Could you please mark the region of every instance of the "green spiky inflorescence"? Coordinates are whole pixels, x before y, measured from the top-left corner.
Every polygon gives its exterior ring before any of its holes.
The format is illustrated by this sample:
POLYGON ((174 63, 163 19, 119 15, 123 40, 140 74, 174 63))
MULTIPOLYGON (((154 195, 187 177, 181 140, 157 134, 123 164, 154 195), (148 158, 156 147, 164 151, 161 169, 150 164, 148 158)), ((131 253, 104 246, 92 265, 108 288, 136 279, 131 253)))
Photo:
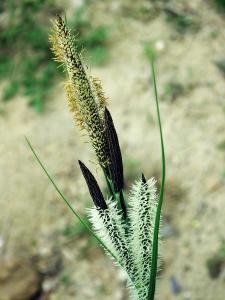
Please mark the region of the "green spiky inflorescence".
POLYGON ((94 208, 90 210, 91 221, 96 232, 115 256, 120 262, 123 268, 128 273, 128 278, 134 299, 143 300, 147 300, 149 281, 149 276, 151 267, 152 249, 155 218, 157 205, 156 182, 154 178, 153 178, 145 182, 141 179, 137 181, 132 187, 128 200, 129 204, 128 210, 129 220, 129 226, 125 223, 120 212, 112 201, 108 201, 108 208, 106 209, 94 208))
POLYGON ((124 221, 121 213, 116 206, 116 203, 110 199, 106 202, 108 202, 108 209, 104 210, 99 208, 94 208, 90 210, 91 221, 96 232, 99 236, 104 242, 111 251, 118 259, 123 268, 127 273, 130 279, 134 281, 137 276, 137 269, 133 261, 133 260, 126 233, 126 225, 124 221))
POLYGON ((157 206, 156 183, 155 179, 153 178, 147 181, 147 182, 142 178, 135 183, 132 188, 130 194, 129 201, 130 207, 128 212, 130 217, 130 227, 129 238, 130 246, 132 253, 135 262, 138 267, 138 280, 141 284, 141 288, 139 292, 141 299, 147 299, 148 288, 149 284, 149 276, 151 267, 152 253, 154 226, 157 206))

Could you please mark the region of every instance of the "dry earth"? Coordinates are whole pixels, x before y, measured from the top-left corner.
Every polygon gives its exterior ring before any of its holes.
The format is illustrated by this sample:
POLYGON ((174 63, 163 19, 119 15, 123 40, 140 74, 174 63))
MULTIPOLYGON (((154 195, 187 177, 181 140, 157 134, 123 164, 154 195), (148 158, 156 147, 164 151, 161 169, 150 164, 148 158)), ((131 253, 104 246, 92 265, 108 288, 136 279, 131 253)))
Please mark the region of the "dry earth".
MULTIPOLYGON (((161 9, 153 11, 154 5, 143 1, 137 3, 122 1, 98 1, 90 5, 94 22, 111 26, 110 39, 109 43, 111 58, 105 66, 90 69, 92 74, 101 78, 118 131, 125 161, 125 170, 132 171, 132 161, 139 161, 139 166, 133 172, 137 178, 142 171, 149 176, 160 173, 160 149, 149 63, 144 54, 144 43, 151 41, 157 50, 157 74, 166 150, 167 170, 167 190, 164 207, 165 225, 172 233, 165 239, 162 247, 163 269, 157 284, 157 299, 223 300, 225 296, 225 267, 218 278, 213 279, 209 276, 206 265, 206 260, 217 252, 225 235, 225 184, 224 172, 225 168, 225 150, 218 147, 225 139, 225 78, 215 65, 215 61, 224 59, 225 17, 218 14, 214 8, 206 1, 182 1, 182 8, 188 6, 199 26, 197 30, 188 30, 184 33, 178 33, 172 24, 165 20, 165 12, 161 9), (185 90, 174 99, 170 99, 170 95, 165 95, 165 86, 172 81, 179 82, 185 90), (176 279, 179 288, 172 284, 171 277, 176 279)), ((62 235, 66 228, 73 226, 74 218, 54 190, 35 161, 24 140, 24 134, 30 139, 53 176, 74 207, 83 213, 90 200, 77 164, 78 158, 86 162, 94 172, 97 168, 98 179, 102 180, 100 172, 94 162, 94 155, 89 145, 74 125, 70 114, 67 110, 62 84, 58 84, 43 115, 39 115, 26 105, 26 101, 19 97, 6 104, 1 104, 0 131, 1 138, 0 151, 0 221, 0 246, 2 266, 7 261, 32 259, 32 264, 42 276, 42 296, 35 299, 80 299, 128 299, 125 288, 124 276, 112 264, 109 258, 83 233, 74 236, 62 235)), ((12 289, 6 279, 4 286, 10 287, 0 299, 31 299, 13 296, 7 298, 7 293, 12 293, 12 289)), ((176 8, 181 1, 174 1, 176 8)))

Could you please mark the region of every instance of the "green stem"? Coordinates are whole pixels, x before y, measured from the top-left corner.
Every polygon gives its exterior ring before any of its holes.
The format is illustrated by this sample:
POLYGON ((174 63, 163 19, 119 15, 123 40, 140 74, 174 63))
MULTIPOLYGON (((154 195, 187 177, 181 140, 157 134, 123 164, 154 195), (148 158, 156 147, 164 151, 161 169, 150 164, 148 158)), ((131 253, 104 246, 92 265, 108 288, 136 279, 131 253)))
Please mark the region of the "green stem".
POLYGON ((157 88, 155 72, 153 58, 151 61, 151 66, 154 88, 155 98, 157 111, 157 115, 158 123, 160 134, 161 152, 162 170, 162 174, 160 192, 159 200, 157 208, 156 215, 154 230, 153 242, 152 253, 151 269, 150 276, 150 280, 148 292, 147 300, 154 300, 155 291, 156 283, 157 270, 158 254, 158 238, 160 222, 161 210, 163 202, 164 195, 164 191, 166 172, 165 154, 164 147, 163 136, 161 122, 159 105, 157 88))
POLYGON ((111 178, 112 177, 109 168, 108 172, 103 168, 102 168, 104 173, 108 188, 111 196, 114 198, 118 205, 119 210, 122 210, 124 220, 125 219, 127 218, 127 214, 126 207, 124 207, 125 200, 124 199, 122 189, 120 192, 116 192, 114 186, 113 182, 111 178), (107 174, 107 173, 109 173, 110 179, 107 174))
POLYGON ((106 172, 105 168, 102 167, 102 169, 104 173, 105 178, 108 188, 109 192, 112 197, 114 197, 114 193, 112 188, 111 185, 110 181, 107 175, 107 170, 106 172))
POLYGON ((122 189, 119 193, 119 199, 120 203, 123 213, 124 219, 126 220, 128 216, 127 213, 127 211, 126 202, 123 195, 123 191, 122 189))

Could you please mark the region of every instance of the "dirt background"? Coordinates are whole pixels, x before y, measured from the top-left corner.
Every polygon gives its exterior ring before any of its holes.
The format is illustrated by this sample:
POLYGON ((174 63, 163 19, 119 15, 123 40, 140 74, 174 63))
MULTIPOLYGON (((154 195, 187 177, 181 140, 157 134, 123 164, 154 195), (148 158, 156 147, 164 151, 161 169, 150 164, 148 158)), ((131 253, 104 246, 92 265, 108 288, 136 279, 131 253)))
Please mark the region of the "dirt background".
MULTIPOLYGON (((162 255, 162 268, 157 285, 157 299, 223 300, 225 296, 225 261, 217 265, 216 276, 210 276, 207 266, 208 258, 215 258, 225 238, 225 145, 225 76, 214 63, 225 59, 225 17, 216 10, 212 2, 200 0, 192 1, 136 1, 95 1, 89 5, 95 24, 108 24, 111 28, 109 41, 110 59, 103 67, 90 67, 90 73, 101 78, 120 140, 125 166, 126 181, 128 185, 143 172, 149 177, 154 175, 160 180, 160 147, 149 61, 144 54, 144 43, 151 42, 157 54, 157 77, 166 151, 167 171, 167 186, 163 211, 164 217, 162 255), (175 11, 191 15, 196 26, 180 33, 171 22, 166 21, 165 5, 169 3, 175 11), (173 94, 166 92, 166 86, 170 81, 178 83, 181 88, 173 94)), ((9 103, 1 103, 0 130, 1 141, 0 148, 0 255, 1 260, 0 281, 0 299, 66 299, 106 299, 128 299, 124 276, 88 235, 81 228, 76 232, 77 221, 58 196, 36 162, 26 144, 24 136, 28 137, 60 187, 80 213, 85 214, 85 208, 92 204, 76 161, 81 159, 96 173, 99 181, 103 182, 102 175, 95 162, 94 154, 86 140, 74 126, 71 115, 67 109, 62 83, 58 83, 48 103, 44 114, 39 115, 26 105, 26 101, 19 96, 9 103)), ((79 6, 78 0, 64 6, 66 10, 79 6)))

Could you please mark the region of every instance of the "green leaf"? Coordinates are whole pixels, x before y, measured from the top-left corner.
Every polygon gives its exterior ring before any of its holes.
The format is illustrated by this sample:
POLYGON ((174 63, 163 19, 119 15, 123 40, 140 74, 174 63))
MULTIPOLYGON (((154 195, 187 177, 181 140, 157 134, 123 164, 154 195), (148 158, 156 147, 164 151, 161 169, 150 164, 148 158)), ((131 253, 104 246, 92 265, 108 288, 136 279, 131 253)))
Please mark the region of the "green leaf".
POLYGON ((161 151, 162 171, 162 178, 161 182, 159 200, 157 208, 155 223, 154 229, 154 233, 152 251, 152 259, 151 264, 150 281, 148 295, 148 300, 154 300, 156 281, 157 272, 158 252, 158 239, 160 222, 161 210, 163 202, 164 194, 165 179, 166 173, 166 168, 165 155, 163 137, 161 122, 159 105, 157 87, 156 83, 156 79, 154 65, 154 59, 152 56, 151 63, 151 68, 153 80, 155 99, 156 103, 157 115, 158 123, 160 134, 161 151))

